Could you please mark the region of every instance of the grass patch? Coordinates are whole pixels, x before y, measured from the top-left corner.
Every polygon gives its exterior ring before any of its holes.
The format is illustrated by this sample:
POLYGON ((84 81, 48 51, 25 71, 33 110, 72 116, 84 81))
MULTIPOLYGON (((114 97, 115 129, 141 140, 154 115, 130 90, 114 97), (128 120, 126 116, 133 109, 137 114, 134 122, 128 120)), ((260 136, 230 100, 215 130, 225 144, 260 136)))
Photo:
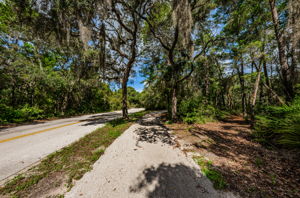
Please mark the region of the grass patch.
POLYGON ((87 172, 91 170, 94 162, 98 160, 100 156, 104 153, 105 148, 107 147, 137 120, 147 113, 146 111, 131 114, 129 120, 118 119, 108 122, 105 126, 94 131, 68 146, 60 150, 49 155, 38 164, 26 172, 17 176, 0 188, 0 196, 3 195, 14 197, 26 197, 28 196, 37 189, 43 189, 45 184, 47 185, 47 189, 51 188, 53 189, 58 188, 62 184, 66 186, 66 190, 69 190, 73 186, 73 181, 79 179, 87 172))
POLYGON ((223 189, 227 187, 227 184, 221 173, 213 168, 212 163, 211 161, 207 160, 202 157, 194 157, 194 159, 196 162, 200 167, 202 172, 206 177, 212 181, 214 188, 219 189, 223 189))

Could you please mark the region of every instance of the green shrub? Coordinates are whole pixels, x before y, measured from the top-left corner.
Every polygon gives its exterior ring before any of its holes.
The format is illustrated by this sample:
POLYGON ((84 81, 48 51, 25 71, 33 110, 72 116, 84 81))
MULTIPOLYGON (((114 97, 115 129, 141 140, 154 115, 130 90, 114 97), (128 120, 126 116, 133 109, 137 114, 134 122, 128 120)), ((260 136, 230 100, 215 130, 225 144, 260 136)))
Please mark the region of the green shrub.
POLYGON ((33 106, 34 107, 30 107, 30 106, 26 104, 25 106, 24 106, 20 109, 15 110, 17 115, 21 118, 27 120, 31 120, 43 118, 43 110, 39 109, 40 108, 33 106))
POLYGON ((11 122, 16 122, 16 123, 38 119, 44 118, 43 111, 37 107, 31 107, 28 105, 27 104, 22 107, 23 108, 15 109, 13 108, 4 104, 0 104, 0 123, 5 124, 11 122))
POLYGON ((190 124, 194 123, 198 123, 200 124, 208 122, 213 121, 216 119, 224 119, 228 116, 227 112, 216 109, 214 106, 210 105, 206 105, 202 102, 201 98, 193 98, 191 99, 182 101, 179 106, 179 113, 183 121, 184 122, 190 124))
POLYGON ((257 141, 266 144, 277 145, 281 145, 287 147, 296 148, 296 147, 300 148, 300 96, 294 100, 293 104, 288 105, 278 106, 269 106, 264 108, 262 114, 256 117, 256 121, 254 127, 254 131, 253 135, 257 141))
POLYGON ((13 108, 2 103, 0 103, 0 123, 4 123, 5 124, 9 122, 10 119, 11 121, 11 117, 12 119, 14 115, 13 114, 13 108))
POLYGON ((218 109, 217 108, 215 117, 219 120, 224 120, 230 116, 231 115, 235 113, 228 112, 223 110, 218 109))
POLYGON ((206 115, 201 111, 197 111, 196 109, 196 111, 189 113, 188 113, 181 119, 186 123, 190 124, 194 123, 203 124, 207 122, 214 121, 214 116, 210 115, 206 115))

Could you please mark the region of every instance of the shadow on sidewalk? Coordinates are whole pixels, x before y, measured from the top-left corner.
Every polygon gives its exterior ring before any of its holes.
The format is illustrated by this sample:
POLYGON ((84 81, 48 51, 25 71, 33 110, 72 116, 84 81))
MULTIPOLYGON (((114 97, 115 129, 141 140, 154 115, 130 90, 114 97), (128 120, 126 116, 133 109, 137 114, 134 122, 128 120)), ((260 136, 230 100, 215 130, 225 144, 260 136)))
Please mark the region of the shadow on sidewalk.
POLYGON ((161 124, 159 117, 160 117, 161 113, 153 113, 145 116, 139 121, 139 124, 143 127, 138 128, 135 132, 138 136, 137 143, 140 142, 154 143, 161 142, 165 144, 171 145, 175 145, 174 139, 169 132, 168 128, 161 124))
POLYGON ((137 143, 139 142, 143 142, 154 143, 161 142, 165 144, 174 145, 175 143, 171 135, 169 134, 167 129, 159 126, 148 128, 140 128, 134 132, 138 135, 137 143))
MULTIPOLYGON (((146 197, 151 198, 157 198, 161 197, 166 198, 204 198, 216 197, 218 193, 212 193, 214 190, 210 181, 205 177, 201 175, 200 170, 181 163, 174 164, 162 163, 157 166, 150 166, 145 168, 137 178, 135 183, 129 187, 129 193, 140 193, 146 192, 146 197)), ((153 144, 160 142, 171 146, 176 145, 173 135, 170 134, 168 128, 162 125, 159 118, 161 114, 155 113, 144 116, 139 122, 140 126, 135 132, 137 136, 137 143, 142 142, 153 144)))
POLYGON ((190 198, 202 198, 206 197, 208 198, 213 196, 207 191, 207 186, 212 185, 206 180, 208 179, 200 175, 199 171, 193 169, 183 164, 176 164, 172 165, 163 163, 156 167, 151 166, 151 167, 145 169, 142 173, 137 179, 137 183, 130 187, 129 191, 132 193, 138 193, 146 190, 146 196, 149 198, 156 198, 160 197, 169 198, 185 197, 190 198))

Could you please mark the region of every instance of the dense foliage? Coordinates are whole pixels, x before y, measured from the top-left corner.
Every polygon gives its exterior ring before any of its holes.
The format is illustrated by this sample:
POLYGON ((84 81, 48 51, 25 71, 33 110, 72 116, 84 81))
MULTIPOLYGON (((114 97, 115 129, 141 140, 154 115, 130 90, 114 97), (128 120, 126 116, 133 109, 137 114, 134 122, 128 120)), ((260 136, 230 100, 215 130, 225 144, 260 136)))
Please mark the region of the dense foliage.
POLYGON ((124 119, 128 117, 128 107, 142 106, 148 109, 167 109, 169 117, 173 122, 182 121, 188 123, 202 123, 216 119, 223 119, 230 114, 240 114, 252 123, 256 131, 255 137, 259 140, 297 147, 299 134, 297 130, 299 121, 298 98, 300 53, 300 27, 299 16, 300 4, 298 0, 264 0, 260 1, 248 0, 225 1, 221 0, 155 0, 139 1, 129 0, 83 1, 65 0, 56 1, 6 0, 0 2, 0 94, 0 122, 17 122, 48 117, 122 109, 124 119), (145 88, 141 94, 127 86, 139 65, 144 76, 145 88), (121 89, 116 91, 110 89, 109 83, 120 85, 121 89))
MULTIPOLYGON (((300 5, 294 1, 257 1, 247 0, 234 2, 222 1, 209 1, 201 5, 201 10, 197 9, 201 1, 189 1, 192 19, 185 22, 190 24, 178 27, 179 31, 186 31, 183 27, 188 26, 190 32, 189 43, 194 46, 181 44, 180 37, 176 38, 176 29, 170 32, 169 24, 173 22, 173 29, 176 24, 169 16, 172 11, 164 2, 157 9, 154 5, 152 23, 147 20, 146 27, 152 29, 153 34, 144 33, 147 46, 151 46, 145 54, 144 61, 145 66, 143 70, 146 77, 146 88, 142 94, 155 99, 156 103, 149 99, 142 100, 144 106, 149 108, 168 109, 170 118, 174 121, 182 121, 188 123, 202 123, 218 119, 222 119, 231 114, 241 114, 253 124, 257 140, 294 147, 299 143, 299 117, 300 113, 297 109, 297 92, 300 56, 296 49, 300 48, 299 19, 295 10, 300 5), (163 39, 167 39, 176 44, 173 51, 164 45, 163 39)), ((179 13, 180 17, 185 18, 187 13, 179 13)))
MULTIPOLYGON (((18 11, 19 1, 0 1, 0 54, 0 123, 21 122, 52 117, 65 116, 88 113, 93 113, 121 109, 122 97, 121 90, 111 91, 109 77, 113 78, 112 82, 118 82, 118 78, 113 75, 104 77, 103 74, 109 70, 103 70, 103 65, 99 61, 103 51, 97 52, 99 45, 82 50, 85 44, 80 41, 79 37, 68 38, 68 41, 56 37, 58 33, 54 33, 50 24, 46 24, 48 19, 41 11, 32 8, 29 1, 22 6, 23 11, 18 11), (44 34, 49 34, 46 39, 44 34)), ((140 106, 139 99, 139 93, 129 86, 128 95, 128 107, 135 107, 140 106)))
POLYGON ((34 47, 26 42, 23 46, 15 46, 18 50, 13 53, 9 53, 10 57, 5 57, 9 60, 12 56, 16 59, 8 65, 1 69, 0 79, 1 83, 0 98, 1 104, 0 108, 1 116, 1 122, 18 122, 49 117, 64 115, 72 115, 80 113, 85 113, 98 112, 110 110, 110 103, 109 98, 112 94, 112 92, 107 84, 99 82, 97 79, 77 79, 72 69, 58 69, 59 62, 58 59, 60 55, 53 52, 38 55, 41 60, 41 65, 36 64, 33 59, 37 58, 28 51, 27 46, 34 47))

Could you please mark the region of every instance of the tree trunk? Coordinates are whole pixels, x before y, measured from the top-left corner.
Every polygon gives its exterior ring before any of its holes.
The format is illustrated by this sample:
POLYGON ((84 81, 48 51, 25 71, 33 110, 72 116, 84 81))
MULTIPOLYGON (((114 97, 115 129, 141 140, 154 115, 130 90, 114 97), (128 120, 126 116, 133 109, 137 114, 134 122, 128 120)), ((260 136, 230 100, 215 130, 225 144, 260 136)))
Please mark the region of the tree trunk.
POLYGON ((172 70, 171 91, 171 104, 172 102, 171 109, 171 118, 173 122, 177 122, 177 100, 178 84, 181 83, 177 80, 179 80, 179 65, 174 63, 173 59, 172 58, 174 57, 169 56, 169 61, 171 62, 172 70))
POLYGON ((98 71, 99 73, 101 69, 103 72, 103 76, 105 76, 105 71, 106 55, 106 45, 105 47, 106 37, 105 27, 104 22, 101 26, 101 29, 99 37, 99 43, 100 41, 99 46, 100 44, 99 49, 100 49, 99 54, 99 71, 98 71))
POLYGON ((244 71, 244 66, 242 62, 241 67, 241 74, 240 78, 241 82, 242 94, 242 105, 243 115, 245 118, 246 114, 246 99, 245 86, 244 71))
POLYGON ((255 83, 254 88, 253 94, 252 96, 252 100, 251 104, 253 108, 254 107, 256 102, 257 94, 260 81, 261 73, 260 71, 261 67, 258 68, 260 69, 256 72, 258 72, 255 83))
POLYGON ((68 97, 69 93, 67 92, 64 97, 62 101, 60 112, 61 112, 61 115, 64 115, 67 108, 68 102, 68 97))
MULTIPOLYGON (((129 62, 124 72, 123 78, 122 81, 122 115, 123 119, 129 119, 128 111, 127 94, 127 84, 129 77, 132 65, 131 62, 129 62)), ((132 62, 133 64, 133 61, 132 62)))
POLYGON ((281 67, 281 69, 282 81, 287 102, 292 100, 294 96, 294 92, 293 87, 291 80, 291 72, 289 69, 289 67, 286 55, 285 54, 286 48, 283 37, 280 33, 279 30, 279 18, 275 3, 275 0, 269 0, 271 11, 274 27, 275 34, 277 42, 278 48, 279 60, 281 67))
POLYGON ((276 98, 281 105, 284 105, 285 104, 284 100, 279 97, 281 96, 277 96, 279 95, 270 87, 264 83, 262 84, 269 90, 272 95, 273 93, 274 98, 276 98))
POLYGON ((256 102, 257 95, 258 89, 260 83, 261 73, 261 62, 259 66, 257 69, 257 76, 255 81, 254 88, 252 96, 251 107, 251 120, 254 121, 254 110, 256 102))
POLYGON ((177 121, 177 85, 174 85, 172 89, 172 105, 171 116, 173 121, 177 121))
MULTIPOLYGON (((268 74, 266 61, 264 57, 263 64, 263 69, 265 80, 267 86, 271 88, 271 85, 268 74)), ((269 103, 271 103, 271 93, 269 89, 267 89, 267 95, 269 103)))
MULTIPOLYGON (((221 94, 221 100, 220 105, 223 109, 226 105, 225 100, 225 87, 224 87, 220 90, 221 94)), ((222 76, 222 72, 221 67, 218 61, 216 61, 218 68, 219 73, 218 71, 218 77, 220 82, 224 82, 224 80, 222 76)))
POLYGON ((127 98, 127 85, 125 84, 126 85, 122 85, 122 115, 124 119, 128 119, 129 118, 128 113, 127 98))
POLYGON ((268 74, 266 62, 265 58, 264 57, 263 63, 263 67, 264 75, 266 80, 266 84, 270 87, 271 87, 271 85, 268 74))
POLYGON ((246 115, 246 97, 245 88, 244 73, 244 69, 243 60, 241 60, 241 67, 240 69, 236 69, 238 70, 238 74, 241 87, 241 89, 242 95, 241 93, 242 99, 242 109, 243 117, 247 116, 246 115))
POLYGON ((300 62, 300 13, 300 4, 299 0, 290 0, 288 4, 288 14, 289 12, 288 21, 288 27, 291 31, 290 39, 291 47, 291 76, 293 85, 297 81, 298 77, 298 73, 296 72, 297 68, 297 66, 300 62))
POLYGON ((127 86, 128 76, 125 74, 124 78, 123 76, 122 87, 122 115, 123 119, 129 119, 128 112, 127 97, 127 86))

